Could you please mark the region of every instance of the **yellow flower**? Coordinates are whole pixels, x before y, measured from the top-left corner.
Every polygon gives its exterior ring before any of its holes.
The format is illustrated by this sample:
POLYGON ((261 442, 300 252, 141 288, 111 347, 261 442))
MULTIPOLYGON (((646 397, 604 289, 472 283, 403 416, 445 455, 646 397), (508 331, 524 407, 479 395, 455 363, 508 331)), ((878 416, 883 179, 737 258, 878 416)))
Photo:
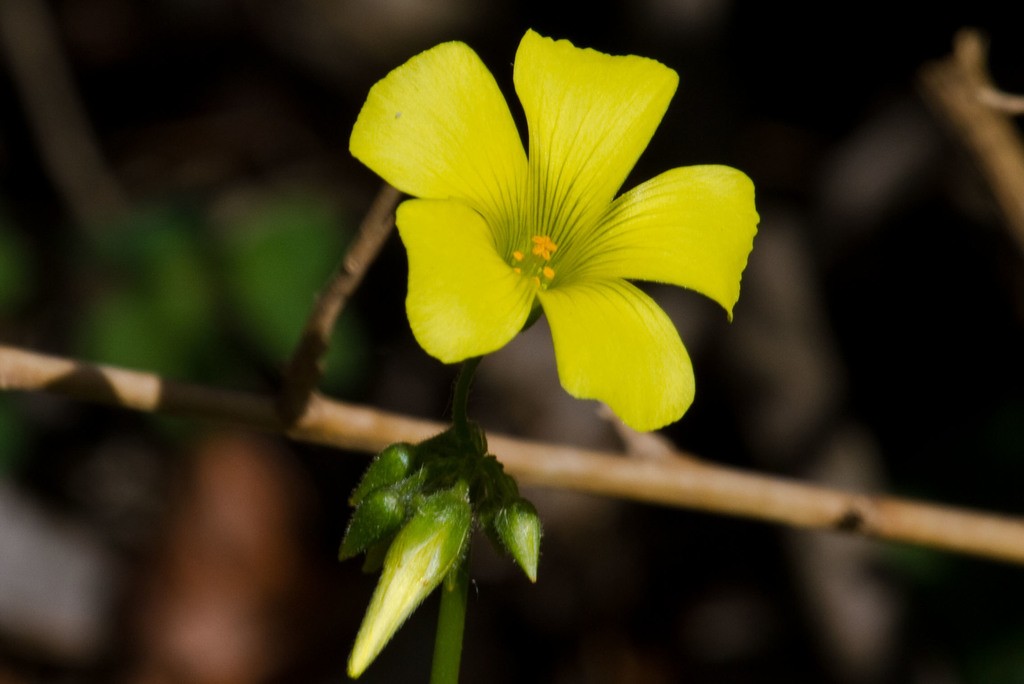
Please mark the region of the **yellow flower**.
POLYGON ((674 326, 655 302, 626 279, 667 283, 694 289, 714 299, 731 315, 758 221, 750 180, 739 171, 721 165, 675 168, 615 197, 663 117, 679 81, 675 72, 658 62, 635 56, 611 56, 526 32, 514 62, 514 84, 525 113, 529 148, 527 156, 512 116, 494 78, 474 52, 463 43, 447 42, 417 55, 372 87, 350 137, 351 153, 399 190, 419 198, 402 202, 395 218, 409 257, 408 315, 415 338, 428 353, 448 364, 495 351, 515 337, 539 305, 549 320, 561 384, 573 397, 602 400, 627 424, 639 430, 655 429, 680 418, 693 401, 694 381, 690 360, 674 326))

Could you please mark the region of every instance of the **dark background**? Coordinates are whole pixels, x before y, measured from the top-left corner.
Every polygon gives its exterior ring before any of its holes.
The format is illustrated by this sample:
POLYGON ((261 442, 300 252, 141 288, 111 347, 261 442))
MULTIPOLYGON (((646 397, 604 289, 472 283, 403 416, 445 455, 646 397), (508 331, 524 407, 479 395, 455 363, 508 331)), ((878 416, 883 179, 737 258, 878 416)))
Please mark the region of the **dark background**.
MULTIPOLYGON (((1024 457, 1023 260, 970 157, 918 94, 920 66, 948 54, 959 27, 980 26, 991 39, 990 68, 1000 88, 1024 93, 1024 41, 1002 2, 796 4, 716 0, 478 3, 467 0, 62 0, 1 0, 5 59, 0 67, 0 343, 156 371, 175 379, 270 392, 312 302, 380 183, 347 153, 347 135, 369 86, 408 57, 443 40, 464 40, 481 54, 518 112, 510 77, 515 48, 526 27, 606 52, 652 56, 680 72, 680 91, 627 187, 675 165, 733 164, 754 178, 762 221, 732 324, 710 301, 675 288, 650 288, 676 322, 694 359, 699 391, 692 411, 663 433, 678 446, 710 460, 842 486, 1018 514, 1024 457), (52 91, 65 68, 101 163, 93 167, 53 132, 74 130, 73 108, 28 106, 28 90, 52 91), (49 142, 82 190, 70 193, 43 154, 49 142), (53 121, 40 141, 40 119, 53 121)), ((375 580, 334 559, 347 515, 345 500, 367 458, 172 418, 143 416, 41 395, 0 394, 0 682, 310 682, 343 680, 345 659, 375 580)), ((533 587, 481 540, 475 545, 463 682, 1024 682, 1024 570, 932 551, 560 492, 529 489, 547 525, 538 583, 533 587)), ((405 256, 394 235, 341 321, 323 387, 334 396, 433 419, 445 417, 454 373, 417 348, 404 318, 405 256)), ((546 331, 539 325, 482 366, 470 411, 488 428, 535 438, 619 450, 620 440, 591 404, 570 399, 559 389, 546 331)), ((427 681, 435 606, 428 600, 362 679, 368 682, 427 681)))

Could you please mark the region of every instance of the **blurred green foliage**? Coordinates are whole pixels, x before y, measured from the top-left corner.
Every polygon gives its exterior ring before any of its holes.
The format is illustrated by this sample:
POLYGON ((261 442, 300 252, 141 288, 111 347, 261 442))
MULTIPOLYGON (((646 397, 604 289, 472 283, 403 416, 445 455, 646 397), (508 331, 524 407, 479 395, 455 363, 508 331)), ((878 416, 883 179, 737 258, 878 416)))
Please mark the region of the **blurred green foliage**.
MULTIPOLYGON (((53 314, 66 319, 72 332, 70 354, 88 360, 156 372, 172 379, 245 386, 268 381, 285 364, 316 298, 342 255, 351 234, 350 221, 331 198, 308 192, 252 194, 225 217, 191 204, 172 200, 141 207, 78 240, 79 250, 70 257, 76 269, 75 310, 53 314)), ((0 323, 13 319, 25 307, 38 283, 32 264, 32 245, 14 230, 0 207, 0 323)), ((357 315, 349 307, 338 325, 327 356, 322 388, 337 395, 352 392, 361 380, 367 354, 367 341, 357 315)), ((0 474, 17 469, 27 437, 14 400, 4 396, 0 402, 0 474)))
MULTIPOLYGON (((249 210, 229 222, 221 236, 226 291, 233 314, 242 322, 266 358, 285 360, 297 342, 305 321, 314 303, 315 295, 323 286, 342 255, 351 233, 342 223, 333 208, 324 202, 302 196, 285 196, 249 210)), ((326 386, 342 392, 356 381, 366 358, 366 343, 355 315, 349 309, 339 322, 327 358, 326 386)))
POLYGON ((187 377, 207 352, 205 348, 218 336, 211 276, 201 249, 194 219, 184 212, 161 206, 140 211, 105 230, 95 244, 96 254, 86 267, 91 271, 86 283, 94 286, 78 331, 79 350, 86 358, 159 372, 174 377, 187 377))
POLYGON ((28 247, 22 237, 12 229, 0 208, 0 317, 7 315, 26 301, 30 293, 33 280, 28 247))
MULTIPOLYGON (((281 368, 298 338, 316 296, 342 254, 350 232, 342 215, 326 198, 305 194, 260 196, 221 221, 211 221, 191 208, 169 203, 143 209, 103 230, 87 265, 87 307, 78 323, 78 353, 88 359, 147 370, 194 381, 223 381, 260 370, 281 368)), ((324 387, 335 392, 349 391, 358 380, 366 346, 356 317, 352 313, 342 318, 328 356, 324 387)))

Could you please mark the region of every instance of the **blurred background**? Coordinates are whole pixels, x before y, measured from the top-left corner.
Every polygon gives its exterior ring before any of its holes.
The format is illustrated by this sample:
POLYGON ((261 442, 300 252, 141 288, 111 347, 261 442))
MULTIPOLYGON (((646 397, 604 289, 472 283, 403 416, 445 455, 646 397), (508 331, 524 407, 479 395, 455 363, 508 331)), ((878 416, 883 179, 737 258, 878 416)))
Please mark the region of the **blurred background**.
MULTIPOLYGON (((648 288, 675 320, 695 362, 699 394, 692 411, 662 434, 678 447, 714 461, 865 491, 881 491, 1015 514, 1024 514, 1024 272, 1021 255, 969 155, 919 95, 919 67, 949 53, 957 28, 979 26, 991 39, 990 71, 1004 91, 1024 92, 1024 40, 1002 1, 942 5, 744 3, 727 0, 596 0, 590 3, 436 0, 0 0, 0 342, 244 390, 272 392, 309 308, 380 185, 346 150, 350 128, 370 85, 414 54, 443 40, 462 39, 478 51, 513 103, 511 62, 525 28, 607 52, 652 56, 680 72, 680 90, 627 187, 673 166, 717 162, 744 169, 755 181, 762 222, 731 325, 712 302, 678 288, 648 288)), ((345 501, 368 458, 182 419, 138 415, 45 395, 0 394, 0 684, 35 682, 247 683, 344 681, 344 661, 376 579, 334 559, 348 514, 345 501)), ((538 582, 534 587, 484 543, 475 544, 463 682, 1024 683, 1024 569, 926 550, 550 490, 530 489, 547 527, 538 582)), ((322 388, 334 396, 431 419, 444 419, 454 373, 417 348, 404 317, 405 255, 393 235, 339 324, 322 388)), ((541 324, 482 365, 470 410, 487 429, 619 451, 621 439, 592 403, 570 400, 558 386, 548 333, 541 324)), ((437 606, 428 600, 363 677, 366 682, 426 682, 437 606)))

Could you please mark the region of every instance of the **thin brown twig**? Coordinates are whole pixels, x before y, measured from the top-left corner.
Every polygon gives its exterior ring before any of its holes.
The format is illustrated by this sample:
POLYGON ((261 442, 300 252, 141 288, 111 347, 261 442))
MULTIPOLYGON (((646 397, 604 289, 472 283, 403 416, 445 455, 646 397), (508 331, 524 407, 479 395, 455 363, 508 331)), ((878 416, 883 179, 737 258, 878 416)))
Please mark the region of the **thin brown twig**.
POLYGON ((78 96, 61 44, 51 11, 43 0, 3 0, 0 4, 0 47, 5 47, 12 77, 23 103, 31 130, 43 161, 57 189, 79 226, 90 227, 98 220, 126 211, 127 202, 120 186, 104 160, 78 96))
POLYGON ((1024 144, 1012 119, 1001 109, 987 101, 995 90, 987 70, 987 45, 977 30, 963 29, 955 37, 953 55, 921 68, 920 79, 926 98, 952 126, 975 159, 992 190, 1014 238, 1024 251, 1024 144))
POLYGON ((356 237, 327 283, 318 295, 314 306, 285 370, 279 408, 286 424, 302 415, 322 376, 324 355, 328 347, 337 320, 388 237, 394 224, 394 211, 400 197, 400 191, 385 183, 377 194, 361 224, 356 237))
POLYGON ((1024 114, 1024 96, 1005 92, 992 87, 982 89, 979 93, 979 98, 983 103, 1001 112, 1012 116, 1024 114))
MULTIPOLYGON (((859 494, 723 467, 682 454, 681 458, 635 459, 573 447, 526 441, 503 435, 489 437, 490 449, 500 457, 507 470, 527 483, 743 517, 799 527, 828 529, 1024 564, 1024 520, 892 497, 859 494)), ((395 441, 419 441, 440 431, 446 426, 312 395, 305 412, 289 425, 281 420, 272 397, 173 382, 149 373, 91 364, 0 345, 0 390, 40 391, 147 412, 161 412, 219 421, 285 434, 293 439, 371 453, 395 441)))

